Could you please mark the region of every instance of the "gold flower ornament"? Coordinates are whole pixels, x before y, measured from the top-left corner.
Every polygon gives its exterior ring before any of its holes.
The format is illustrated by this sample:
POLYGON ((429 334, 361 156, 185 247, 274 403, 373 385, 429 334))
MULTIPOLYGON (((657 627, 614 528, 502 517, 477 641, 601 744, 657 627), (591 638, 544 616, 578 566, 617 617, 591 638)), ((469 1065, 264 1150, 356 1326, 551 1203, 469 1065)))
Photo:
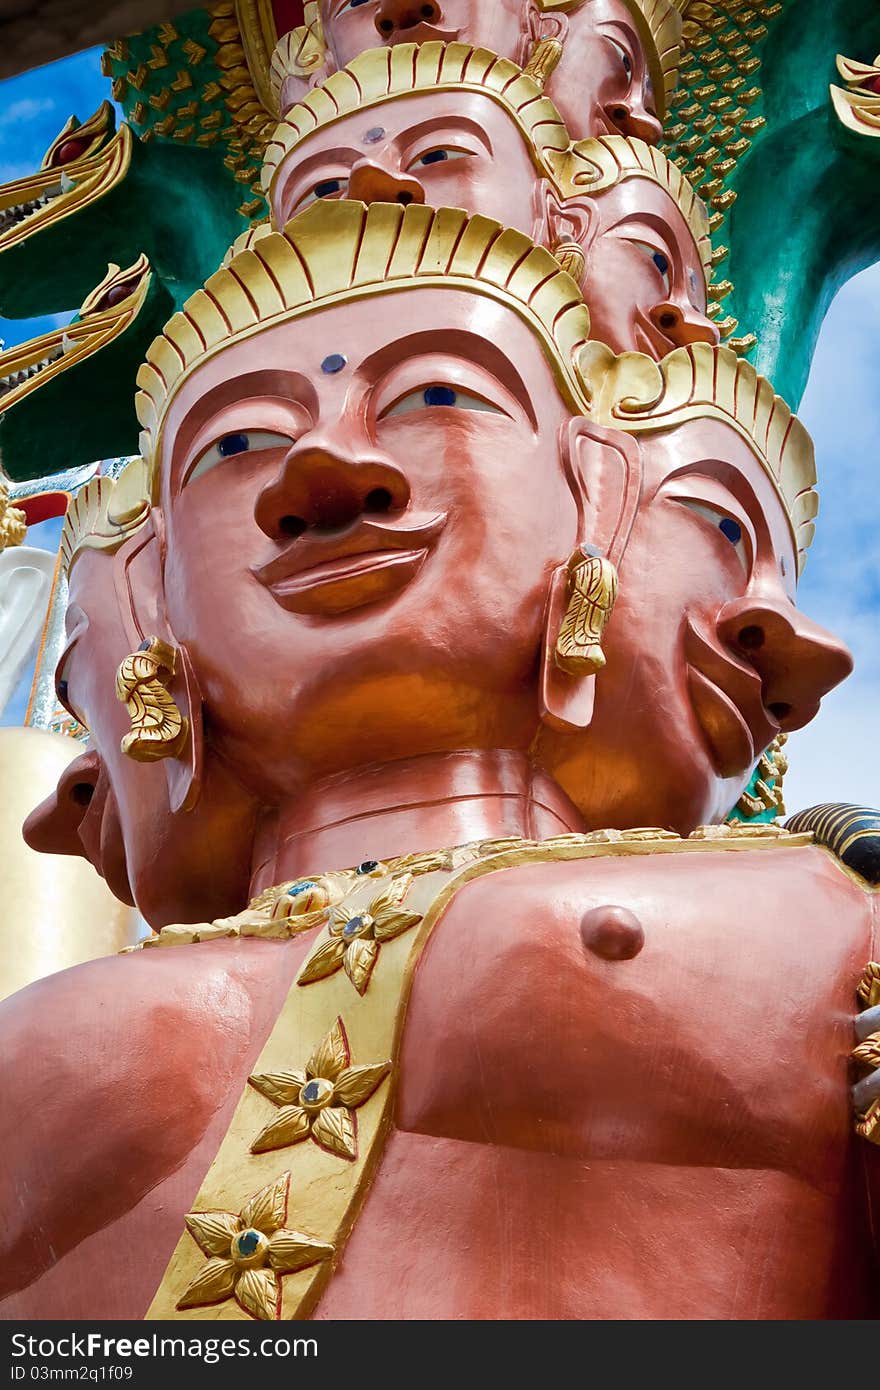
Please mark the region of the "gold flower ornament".
POLYGON ((244 1311, 259 1320, 278 1320, 281 1312, 281 1277, 310 1267, 330 1257, 335 1247, 300 1232, 285 1228, 290 1180, 289 1171, 253 1195, 237 1216, 225 1211, 191 1212, 186 1217, 186 1228, 209 1259, 176 1304, 179 1310, 219 1303, 233 1297, 244 1311))
POLYGON ((340 1016, 310 1056, 304 1071, 295 1070, 251 1075, 249 1084, 280 1108, 278 1114, 260 1133, 251 1146, 252 1153, 262 1153, 311 1139, 323 1149, 341 1158, 353 1161, 357 1156, 357 1124, 355 1111, 369 1099, 391 1070, 390 1061, 352 1067, 350 1049, 343 1021, 340 1016))

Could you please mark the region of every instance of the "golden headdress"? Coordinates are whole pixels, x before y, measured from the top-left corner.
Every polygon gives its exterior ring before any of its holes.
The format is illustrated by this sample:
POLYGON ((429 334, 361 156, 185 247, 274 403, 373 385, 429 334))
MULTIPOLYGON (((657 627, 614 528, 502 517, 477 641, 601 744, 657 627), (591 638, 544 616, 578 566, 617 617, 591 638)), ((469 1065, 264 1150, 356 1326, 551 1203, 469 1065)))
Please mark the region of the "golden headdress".
POLYGON ((614 135, 574 143, 560 114, 538 85, 511 61, 465 44, 431 42, 370 49, 316 87, 277 125, 267 146, 261 179, 268 199, 285 159, 311 134, 356 111, 393 99, 437 90, 477 90, 499 103, 518 126, 539 172, 552 182, 562 198, 602 192, 628 176, 650 177, 668 192, 679 207, 697 243, 708 284, 712 272, 707 210, 686 178, 661 152, 640 140, 614 135))
POLYGON ((585 407, 575 363, 578 349, 589 340, 590 317, 577 286, 548 252, 520 233, 479 215, 470 218, 461 210, 337 201, 316 202, 281 231, 262 236, 215 273, 176 313, 150 348, 138 375, 137 413, 143 427, 142 452, 149 463, 156 458, 162 422, 173 395, 191 370, 228 344, 278 322, 305 315, 325 305, 418 287, 464 288, 487 295, 512 308, 538 334, 565 397, 577 412, 585 407))
POLYGON ((107 476, 100 476, 92 480, 71 499, 63 524, 60 543, 61 568, 67 574, 76 558, 84 549, 115 551, 131 535, 140 530, 148 518, 150 509, 150 493, 148 472, 142 458, 134 458, 115 479, 107 476))
POLYGON ((504 106, 520 128, 541 171, 552 177, 564 168, 573 141, 556 107, 516 64, 485 49, 458 42, 447 44, 434 41, 416 45, 411 43, 368 49, 316 87, 279 122, 266 148, 262 175, 264 191, 269 194, 281 162, 307 135, 351 113, 395 97, 440 90, 478 90, 504 106))
POLYGON ((815 459, 812 441, 806 429, 765 378, 731 349, 698 343, 676 349, 658 363, 639 353, 625 353, 617 357, 604 345, 592 341, 579 352, 578 365, 592 420, 637 435, 671 428, 692 419, 715 418, 731 426, 745 439, 772 479, 789 518, 801 571, 815 531, 814 520, 818 511, 815 459))

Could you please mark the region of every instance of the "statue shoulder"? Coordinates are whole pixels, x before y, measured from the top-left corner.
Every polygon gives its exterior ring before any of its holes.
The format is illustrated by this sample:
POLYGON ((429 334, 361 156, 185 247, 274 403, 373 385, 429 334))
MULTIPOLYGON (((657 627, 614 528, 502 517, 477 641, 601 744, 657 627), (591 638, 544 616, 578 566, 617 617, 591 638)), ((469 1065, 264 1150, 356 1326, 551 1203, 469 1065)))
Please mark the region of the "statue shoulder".
POLYGON ((168 951, 153 951, 96 960, 42 979, 0 1004, 0 1043, 4 1058, 0 1087, 0 1105, 5 1117, 5 1171, 9 1208, 2 1220, 5 1250, 0 1295, 22 1288, 86 1236, 133 1208, 143 1195, 187 1160, 218 1108, 238 1097, 250 1062, 272 1026, 303 952, 301 942, 219 942, 168 951))
POLYGON ((798 813, 786 822, 786 828, 793 833, 811 833, 815 842, 827 849, 847 868, 872 887, 880 884, 880 810, 844 803, 829 803, 811 807, 798 813))

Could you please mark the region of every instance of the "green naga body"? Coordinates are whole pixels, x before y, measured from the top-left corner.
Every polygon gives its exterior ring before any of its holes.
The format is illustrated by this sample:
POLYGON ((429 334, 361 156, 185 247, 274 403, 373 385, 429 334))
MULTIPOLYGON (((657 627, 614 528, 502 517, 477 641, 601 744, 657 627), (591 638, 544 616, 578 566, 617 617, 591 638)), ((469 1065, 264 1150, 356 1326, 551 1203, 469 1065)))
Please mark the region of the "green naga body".
POLYGON ((33 478, 102 458, 133 453, 137 446, 137 424, 132 405, 136 370, 150 342, 171 315, 215 268, 232 240, 250 224, 240 211, 241 190, 224 166, 221 151, 138 138, 126 122, 117 127, 113 107, 106 101, 85 124, 71 119, 47 151, 39 171, 0 188, 0 315, 17 318, 62 312, 83 301, 72 324, 0 354, 0 444, 5 472, 13 479, 33 478))

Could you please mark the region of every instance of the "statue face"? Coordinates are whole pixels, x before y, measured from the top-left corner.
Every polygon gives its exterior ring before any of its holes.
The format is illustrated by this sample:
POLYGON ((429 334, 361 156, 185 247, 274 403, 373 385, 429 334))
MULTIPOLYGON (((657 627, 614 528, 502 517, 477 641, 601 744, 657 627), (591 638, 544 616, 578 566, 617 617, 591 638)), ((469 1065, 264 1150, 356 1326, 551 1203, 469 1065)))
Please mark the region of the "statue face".
POLYGON ((604 643, 607 665, 597 678, 594 717, 588 730, 575 736, 542 732, 539 759, 596 826, 658 825, 688 833, 694 826, 723 818, 737 800, 759 755, 780 730, 799 729, 816 714, 820 698, 847 675, 852 664, 846 647, 795 609, 796 555, 784 508, 767 473, 732 426, 703 418, 639 440, 643 470, 641 501, 619 569, 620 592, 604 643))
POLYGON ((279 170, 272 193, 272 218, 279 228, 317 198, 351 198, 366 202, 417 202, 436 207, 460 207, 531 234, 538 219, 537 174, 526 140, 505 108, 483 92, 439 91, 392 99, 351 114, 314 132, 299 144, 279 170))
POLYGON ((677 346, 697 341, 718 342, 718 331, 706 314, 705 282, 699 255, 688 225, 669 193, 649 178, 630 177, 591 198, 582 197, 547 209, 543 185, 517 124, 501 104, 480 92, 440 91, 394 99, 347 116, 303 139, 280 168, 272 193, 273 221, 279 227, 318 198, 351 198, 366 202, 413 202, 477 212, 524 232, 551 248, 576 220, 580 224, 587 264, 582 289, 591 313, 593 335, 617 351, 638 350, 658 359, 677 346), (558 237, 554 223, 564 226, 558 237))
POLYGON ((647 178, 629 176, 582 205, 598 222, 586 253, 584 296, 590 308, 592 335, 618 352, 635 349, 659 360, 674 348, 696 342, 717 343, 721 335, 706 311, 706 285, 700 257, 689 226, 672 197, 659 185, 647 178))
POLYGON ((414 0, 322 0, 321 9, 325 37, 337 65, 342 67, 364 51, 381 43, 389 44, 457 41, 481 47, 525 66, 537 37, 561 37, 566 41, 561 61, 547 82, 546 93, 555 102, 574 135, 580 138, 607 133, 622 133, 657 142, 662 133, 641 40, 626 0, 588 0, 575 11, 541 13, 525 0, 435 0, 423 5, 414 0))
POLYGON ((195 811, 171 817, 165 765, 136 763, 121 752, 120 741, 130 727, 125 706, 116 698, 115 677, 119 661, 139 644, 131 619, 124 621, 114 588, 115 556, 85 549, 72 566, 66 623, 68 638, 56 677, 62 702, 90 729, 89 752, 64 771, 54 797, 31 815, 43 840, 35 847, 84 855, 107 881, 113 893, 127 901, 135 901, 148 922, 161 925, 174 920, 204 920, 240 909, 246 900, 250 859, 250 808, 222 771, 213 765, 205 768, 206 791, 195 811))
POLYGON ((203 693, 212 739, 242 777, 268 799, 289 795, 298 785, 364 763, 460 748, 527 748, 536 724, 535 674, 550 572, 576 543, 576 506, 557 458, 556 434, 568 415, 534 334, 511 310, 470 289, 409 289, 342 303, 229 345, 186 379, 166 415, 160 463, 168 542, 165 583, 171 628, 190 653, 203 693))
POLYGON ((657 105, 643 44, 630 9, 622 0, 588 0, 582 6, 566 15, 567 27, 562 58, 545 83, 545 93, 556 105, 572 134, 578 139, 605 134, 623 134, 656 144, 662 136, 662 126, 657 116, 657 105))
POLYGON ((492 52, 516 59, 525 31, 528 0, 493 0, 490 6, 475 0, 435 0, 424 5, 418 0, 321 0, 320 7, 325 37, 339 67, 343 66, 364 51, 382 44, 421 43, 431 41, 451 42, 458 41, 487 48, 492 52))

